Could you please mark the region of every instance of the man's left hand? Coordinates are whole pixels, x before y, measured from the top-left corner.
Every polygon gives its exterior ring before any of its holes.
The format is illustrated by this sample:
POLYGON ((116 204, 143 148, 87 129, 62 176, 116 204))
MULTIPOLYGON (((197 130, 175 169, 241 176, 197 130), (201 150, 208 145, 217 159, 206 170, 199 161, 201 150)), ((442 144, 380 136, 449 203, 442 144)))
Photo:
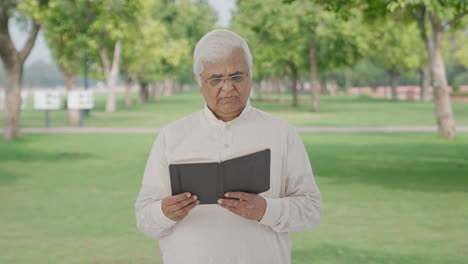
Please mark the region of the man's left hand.
POLYGON ((218 202, 222 207, 242 217, 252 220, 260 221, 263 217, 265 213, 266 207, 266 200, 261 196, 256 194, 241 192, 229 192, 224 195, 230 199, 219 199, 218 202))

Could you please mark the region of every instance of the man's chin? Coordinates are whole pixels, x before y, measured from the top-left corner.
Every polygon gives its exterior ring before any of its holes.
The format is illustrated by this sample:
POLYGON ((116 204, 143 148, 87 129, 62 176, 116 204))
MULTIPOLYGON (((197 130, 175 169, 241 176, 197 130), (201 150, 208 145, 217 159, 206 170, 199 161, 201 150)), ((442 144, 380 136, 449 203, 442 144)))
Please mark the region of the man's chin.
POLYGON ((225 115, 236 115, 240 114, 241 111, 242 113, 242 108, 240 103, 238 104, 225 104, 221 105, 218 107, 219 111, 225 115))

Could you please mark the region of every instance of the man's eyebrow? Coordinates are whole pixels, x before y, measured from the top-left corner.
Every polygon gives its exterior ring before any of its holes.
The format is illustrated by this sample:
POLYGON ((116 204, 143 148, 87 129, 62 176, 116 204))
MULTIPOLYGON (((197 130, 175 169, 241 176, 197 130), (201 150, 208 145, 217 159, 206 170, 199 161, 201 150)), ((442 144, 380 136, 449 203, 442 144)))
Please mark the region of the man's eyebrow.
POLYGON ((224 76, 220 74, 212 74, 208 79, 218 78, 222 78, 224 76))
POLYGON ((243 74, 245 73, 241 71, 236 71, 236 72, 229 74, 229 76, 233 76, 243 74))
MULTIPOLYGON (((208 79, 219 78, 221 78, 225 75, 219 74, 212 74, 208 79)), ((232 76, 243 74, 245 73, 241 71, 237 71, 233 73, 231 73, 229 74, 230 78, 232 76)))

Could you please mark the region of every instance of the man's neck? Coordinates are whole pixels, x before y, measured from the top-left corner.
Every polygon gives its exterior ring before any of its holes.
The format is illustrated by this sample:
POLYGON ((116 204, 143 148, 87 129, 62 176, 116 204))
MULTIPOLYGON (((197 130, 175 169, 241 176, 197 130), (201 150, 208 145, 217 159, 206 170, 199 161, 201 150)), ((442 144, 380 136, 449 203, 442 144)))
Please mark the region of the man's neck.
POLYGON ((239 116, 240 116, 240 115, 244 109, 243 108, 241 112, 240 110, 240 112, 233 115, 226 115, 224 116, 218 115, 214 112, 212 110, 213 114, 217 117, 216 118, 224 122, 228 122, 233 120, 239 116))
POLYGON ((236 115, 230 116, 220 116, 216 114, 215 113, 216 118, 224 122, 228 122, 231 121, 239 116, 240 116, 241 112, 236 115))
POLYGON ((245 105, 241 110, 241 111, 232 115, 219 115, 213 111, 208 107, 208 108, 214 115, 217 119, 223 121, 223 122, 227 122, 231 121, 240 116, 243 111, 244 111, 245 107, 245 105))

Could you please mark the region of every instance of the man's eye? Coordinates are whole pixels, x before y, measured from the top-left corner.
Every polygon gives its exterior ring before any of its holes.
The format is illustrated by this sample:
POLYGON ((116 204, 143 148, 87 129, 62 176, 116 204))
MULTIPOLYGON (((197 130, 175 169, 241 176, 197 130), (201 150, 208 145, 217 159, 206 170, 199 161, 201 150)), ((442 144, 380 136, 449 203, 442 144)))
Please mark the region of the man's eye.
POLYGON ((231 76, 231 79, 236 82, 242 82, 244 78, 244 76, 242 75, 238 75, 234 76, 231 76))
POLYGON ((215 78, 213 79, 212 79, 209 81, 211 86, 215 86, 219 84, 220 82, 221 84, 222 78, 215 78))

